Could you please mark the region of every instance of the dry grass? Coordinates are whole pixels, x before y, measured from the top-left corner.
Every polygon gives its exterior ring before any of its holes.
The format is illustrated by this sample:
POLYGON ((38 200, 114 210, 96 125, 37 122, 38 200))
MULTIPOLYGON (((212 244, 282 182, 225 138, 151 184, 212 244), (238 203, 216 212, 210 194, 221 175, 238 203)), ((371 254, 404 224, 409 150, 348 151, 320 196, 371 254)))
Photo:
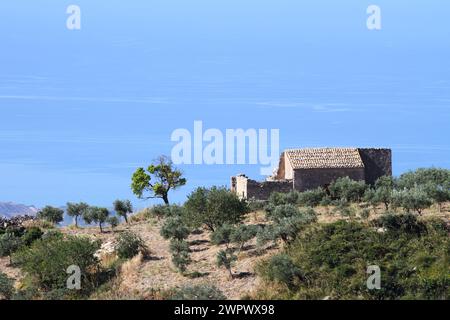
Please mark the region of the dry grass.
MULTIPOLYGON (((140 255, 123 264, 117 277, 101 288, 91 299, 99 299, 123 300, 128 299, 162 299, 165 292, 188 285, 211 284, 219 288, 228 299, 238 299, 248 296, 258 296, 256 291, 261 281, 255 274, 255 266, 260 260, 268 257, 279 251, 281 247, 274 246, 260 253, 256 248, 255 240, 249 243, 246 250, 239 254, 239 258, 233 269, 235 279, 229 279, 227 272, 223 269, 216 267, 216 253, 224 247, 209 244, 210 233, 205 231, 200 234, 191 234, 187 240, 190 244, 192 261, 185 277, 176 271, 171 261, 171 255, 169 249, 169 242, 161 237, 159 233, 162 222, 155 219, 147 220, 147 215, 144 213, 129 224, 121 224, 113 231, 108 229, 102 234, 97 227, 71 228, 67 227, 61 230, 66 234, 87 236, 105 243, 113 241, 118 234, 125 231, 132 231, 141 237, 152 253, 151 258, 145 258, 140 255)), ((356 216, 343 218, 339 213, 333 213, 333 207, 320 207, 315 209, 318 214, 319 223, 330 223, 342 219, 360 219, 357 214, 363 209, 358 205, 352 205, 356 216)), ((435 216, 450 222, 450 206, 447 202, 439 213, 437 206, 427 210, 423 213, 424 218, 435 216)), ((9 258, 0 258, 0 269, 12 278, 19 280, 23 277, 20 270, 8 265, 9 258)), ((250 224, 266 224, 265 216, 263 210, 248 214, 245 223, 250 224)), ((108 268, 116 264, 117 258, 115 254, 111 253, 100 256, 102 265, 108 268)), ((384 210, 381 206, 375 211, 371 208, 370 220, 379 217, 384 210)), ((270 288, 265 294, 270 297, 270 288)))

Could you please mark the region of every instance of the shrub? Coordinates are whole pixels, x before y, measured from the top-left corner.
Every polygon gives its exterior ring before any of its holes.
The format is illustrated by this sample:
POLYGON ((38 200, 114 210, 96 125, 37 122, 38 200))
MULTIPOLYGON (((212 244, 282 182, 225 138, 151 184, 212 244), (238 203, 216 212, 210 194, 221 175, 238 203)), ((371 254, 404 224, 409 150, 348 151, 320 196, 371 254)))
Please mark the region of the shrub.
POLYGON ((272 241, 276 241, 277 237, 276 231, 273 225, 267 225, 263 227, 259 227, 257 233, 256 237, 257 241, 257 247, 260 249, 269 242, 272 241))
POLYGON ((22 241, 24 245, 29 246, 35 241, 41 239, 44 233, 42 232, 40 228, 36 227, 31 227, 27 229, 26 230, 26 231, 22 237, 22 241))
POLYGON ((276 206, 285 205, 289 204, 294 205, 299 201, 299 192, 294 190, 287 193, 285 193, 275 192, 270 195, 268 202, 273 205, 276 206))
POLYGON ((132 222, 139 222, 149 220, 153 215, 151 208, 146 208, 141 210, 135 214, 131 215, 130 220, 132 222))
POLYGON ((13 279, 9 278, 7 275, 0 271, 0 301, 3 296, 3 299, 7 300, 11 299, 12 296, 14 292, 13 282, 14 283, 13 279))
POLYGON ((171 239, 182 240, 187 239, 190 233, 190 229, 184 225, 182 219, 179 217, 169 217, 164 223, 160 231, 161 236, 165 238, 166 239, 171 239))
POLYGON ((280 239, 287 244, 291 243, 298 237, 300 232, 305 226, 309 224, 318 221, 314 211, 307 211, 293 216, 281 219, 278 223, 274 225, 274 230, 273 234, 275 237, 275 239, 280 239))
POLYGON ((144 241, 136 234, 128 231, 120 234, 117 239, 116 249, 119 259, 131 259, 137 255, 141 252, 145 257, 148 253, 148 249, 144 241))
POLYGON ((199 188, 189 195, 185 207, 187 211, 186 214, 186 222, 190 223, 191 227, 198 227, 202 225, 206 226, 210 231, 214 232, 217 228, 226 223, 232 224, 236 224, 240 222, 248 211, 247 203, 243 200, 239 199, 235 193, 231 192, 225 188, 212 187, 211 189, 199 188))
POLYGON ((219 267, 223 267, 228 270, 230 277, 230 278, 234 278, 234 276, 231 269, 237 259, 237 257, 233 252, 232 250, 222 250, 217 253, 216 261, 217 259, 217 266, 219 267))
POLYGON ((364 181, 355 181, 347 177, 342 178, 338 178, 336 181, 332 182, 329 188, 332 198, 347 201, 352 201, 359 202, 363 198, 366 188, 364 181))
POLYGON ((149 210, 151 210, 151 214, 159 220, 162 218, 164 218, 170 215, 170 210, 169 206, 165 205, 156 205, 149 210))
POLYGON ((187 266, 191 263, 190 254, 189 244, 184 240, 180 240, 172 239, 170 243, 170 250, 172 254, 172 262, 179 272, 183 273, 187 270, 187 266))
POLYGON ((268 201, 270 205, 277 206, 281 205, 286 204, 284 193, 277 192, 273 192, 269 197, 268 201))
POLYGON ((208 301, 209 300, 225 300, 226 298, 222 292, 216 287, 212 285, 201 285, 189 286, 189 285, 181 288, 172 293, 168 298, 170 300, 185 300, 189 301, 198 300, 208 301))
POLYGON ((280 219, 291 217, 299 214, 300 212, 297 207, 291 204, 283 204, 285 205, 281 205, 274 207, 276 208, 270 207, 266 212, 266 216, 268 220, 271 220, 276 222, 282 220, 280 219))
POLYGON ((232 227, 234 226, 228 224, 224 224, 215 230, 211 235, 211 242, 215 245, 219 245, 224 244, 228 247, 231 241, 232 234, 235 232, 235 227, 232 227))
POLYGON ((278 282, 287 286, 290 288, 293 288, 297 279, 300 279, 301 275, 301 271, 294 263, 290 257, 286 254, 277 254, 269 259, 268 261, 259 266, 260 273, 262 277, 270 281, 278 282))
POLYGON ((367 208, 363 208, 365 209, 362 209, 360 213, 360 217, 365 220, 368 220, 370 216, 370 210, 367 208))
POLYGON ((64 238, 64 236, 61 231, 57 230, 50 230, 43 234, 42 239, 47 241, 52 240, 58 241, 59 240, 63 240, 64 238))
POLYGON ((335 208, 333 210, 334 213, 338 213, 343 217, 350 217, 354 215, 354 211, 353 209, 350 205, 350 203, 343 199, 342 199, 332 202, 335 204, 335 208))
MULTIPOLYGON (((290 287, 271 286, 271 299, 281 298, 298 300, 307 299, 317 300, 326 297, 333 299, 371 299, 375 300, 408 299, 448 299, 450 282, 448 275, 448 257, 447 253, 450 248, 450 242, 448 236, 445 232, 389 232, 380 233, 372 227, 358 222, 348 222, 342 220, 334 223, 319 225, 312 225, 299 235, 298 239, 285 249, 284 254, 288 255, 295 267, 301 270, 301 280, 290 287), (382 269, 382 290, 367 290, 367 265, 379 265, 382 269)), ((265 262, 262 269, 258 269, 261 275, 265 275, 268 282, 272 281, 266 277, 269 271, 265 262)), ((259 295, 257 299, 263 299, 268 297, 259 295)), ((256 290, 262 294, 265 290, 256 290)), ((431 231, 428 223, 424 222, 431 231)))
POLYGON ((323 200, 327 195, 325 191, 321 188, 317 188, 317 189, 306 191, 299 194, 298 200, 298 204, 304 206, 315 207, 320 205, 323 200))
POLYGON ((39 211, 37 215, 38 218, 41 219, 45 220, 54 224, 55 224, 59 223, 63 221, 64 211, 64 210, 57 208, 49 206, 46 206, 46 207, 39 211))
POLYGON ((317 216, 313 209, 301 211, 297 209, 294 211, 288 206, 280 206, 282 214, 279 214, 275 221, 272 225, 268 225, 263 228, 260 228, 257 233, 257 245, 260 247, 271 241, 276 241, 279 239, 288 244, 295 240, 304 227, 312 223, 317 221, 317 216))
POLYGON ((19 249, 22 244, 21 239, 12 233, 8 232, 0 236, 0 256, 9 256, 10 260, 10 264, 12 261, 11 257, 13 253, 19 249))
POLYGON ((93 242, 87 238, 75 237, 68 237, 64 239, 60 239, 55 237, 51 237, 35 241, 29 248, 25 247, 14 254, 13 259, 30 278, 31 282, 35 284, 44 292, 50 292, 54 290, 65 290, 68 276, 66 271, 70 266, 74 265, 79 267, 81 271, 81 291, 66 291, 65 296, 75 296, 89 293, 95 286, 99 267, 99 263, 95 255, 100 246, 100 242, 93 242))
POLYGON ((249 211, 252 212, 254 212, 259 211, 264 209, 266 205, 266 201, 254 200, 252 200, 248 202, 249 211))
POLYGON ((258 233, 259 227, 254 225, 241 225, 234 229, 234 230, 231 234, 230 238, 231 242, 236 244, 239 248, 239 252, 242 251, 242 250, 247 242, 256 237, 257 233, 258 233))
POLYGON ((412 234, 416 236, 419 236, 423 234, 427 231, 426 225, 422 222, 418 220, 416 216, 410 213, 402 214, 397 214, 387 213, 379 218, 373 222, 375 226, 384 228, 389 231, 404 234, 412 234))

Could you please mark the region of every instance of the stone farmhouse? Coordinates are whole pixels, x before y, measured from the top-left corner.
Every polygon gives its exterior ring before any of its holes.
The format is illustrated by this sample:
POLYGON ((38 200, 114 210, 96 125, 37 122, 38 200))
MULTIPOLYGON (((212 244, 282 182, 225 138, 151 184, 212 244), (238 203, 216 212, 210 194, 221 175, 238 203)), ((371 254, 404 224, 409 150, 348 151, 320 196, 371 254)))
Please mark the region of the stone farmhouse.
POLYGON ((281 155, 278 167, 272 176, 263 182, 252 180, 242 174, 231 178, 231 190, 243 199, 267 200, 272 192, 288 192, 295 190, 302 192, 320 187, 327 188, 336 178, 347 177, 357 181, 364 181, 369 184, 374 184, 376 180, 382 176, 392 176, 392 153, 391 149, 371 148, 305 148, 303 149, 293 149, 285 150, 281 155))

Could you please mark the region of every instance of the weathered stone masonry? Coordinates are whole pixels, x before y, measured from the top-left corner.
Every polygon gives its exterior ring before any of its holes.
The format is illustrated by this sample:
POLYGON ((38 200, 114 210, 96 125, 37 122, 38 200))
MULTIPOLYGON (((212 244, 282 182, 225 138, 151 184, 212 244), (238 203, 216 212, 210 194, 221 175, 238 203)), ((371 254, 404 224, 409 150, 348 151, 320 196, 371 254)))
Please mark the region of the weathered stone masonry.
POLYGON ((320 187, 326 187, 336 179, 342 177, 348 177, 357 181, 364 181, 369 184, 373 184, 380 177, 385 175, 392 176, 392 153, 390 149, 365 148, 309 148, 307 149, 292 149, 284 151, 280 157, 279 166, 274 176, 263 182, 252 180, 242 174, 231 178, 231 190, 236 193, 239 197, 247 199, 267 200, 271 193, 276 192, 288 192, 294 190, 303 191, 313 189, 320 187))

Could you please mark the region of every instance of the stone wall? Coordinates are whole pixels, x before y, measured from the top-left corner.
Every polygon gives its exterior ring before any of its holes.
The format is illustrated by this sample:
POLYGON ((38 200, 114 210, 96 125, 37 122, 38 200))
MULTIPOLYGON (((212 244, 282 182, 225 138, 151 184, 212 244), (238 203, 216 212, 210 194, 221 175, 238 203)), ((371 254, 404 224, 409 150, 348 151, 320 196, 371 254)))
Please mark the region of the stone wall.
POLYGON ((308 190, 327 186, 337 179, 343 177, 348 177, 356 181, 364 181, 369 184, 373 184, 380 177, 385 175, 392 176, 392 151, 389 149, 371 148, 359 148, 358 150, 365 167, 363 168, 337 168, 299 169, 293 170, 284 152, 281 156, 278 171, 274 177, 274 181, 259 182, 251 179, 242 174, 231 178, 231 190, 237 194, 240 198, 262 200, 267 200, 273 192, 280 192, 287 193, 294 189, 302 192, 308 190))
POLYGON ((294 186, 295 190, 302 192, 307 190, 328 186, 332 182, 337 179, 341 177, 348 177, 354 180, 359 181, 365 181, 365 173, 364 168, 335 168, 331 169, 327 168, 320 168, 318 169, 299 169, 295 170, 294 182, 294 186))
POLYGON ((293 190, 293 181, 286 180, 274 181, 268 181, 260 182, 253 180, 248 179, 247 184, 247 199, 262 200, 268 200, 272 193, 277 192, 287 193, 293 190))
POLYGON ((392 176, 392 152, 390 149, 368 148, 361 148, 358 149, 363 162, 365 166, 365 179, 366 183, 370 184, 374 184, 378 178, 385 175, 392 176))

